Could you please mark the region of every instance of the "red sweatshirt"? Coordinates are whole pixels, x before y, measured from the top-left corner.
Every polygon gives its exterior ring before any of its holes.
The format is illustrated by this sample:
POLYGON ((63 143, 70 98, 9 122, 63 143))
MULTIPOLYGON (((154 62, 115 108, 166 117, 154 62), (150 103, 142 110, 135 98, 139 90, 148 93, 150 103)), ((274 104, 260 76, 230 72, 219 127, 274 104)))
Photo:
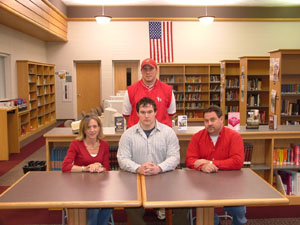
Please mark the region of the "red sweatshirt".
POLYGON ((193 169, 197 170, 201 170, 202 165, 197 168, 194 167, 194 162, 199 159, 211 160, 219 169, 224 170, 237 170, 242 168, 244 160, 244 147, 242 138, 239 133, 228 128, 223 127, 220 133, 217 141, 215 147, 206 129, 200 131, 193 135, 188 147, 186 157, 186 166, 193 169))

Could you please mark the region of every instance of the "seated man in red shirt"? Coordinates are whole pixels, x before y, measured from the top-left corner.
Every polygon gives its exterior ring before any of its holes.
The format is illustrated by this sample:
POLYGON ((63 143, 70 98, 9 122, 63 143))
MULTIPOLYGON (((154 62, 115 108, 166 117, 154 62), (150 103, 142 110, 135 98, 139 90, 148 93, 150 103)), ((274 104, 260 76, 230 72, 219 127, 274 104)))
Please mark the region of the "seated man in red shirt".
MULTIPOLYGON (((204 111, 204 121, 205 129, 201 130, 195 134, 193 136, 188 146, 186 158, 186 166, 193 169, 208 173, 218 172, 218 170, 238 170, 242 168, 244 160, 244 147, 242 138, 238 132, 225 127, 224 128, 222 110, 217 106, 211 106, 204 111)), ((246 206, 237 206, 235 207, 224 207, 224 210, 233 216, 233 225, 243 225, 247 223, 247 220, 245 216, 246 210, 246 206)), ((219 218, 215 213, 215 225, 219 225, 219 218)))

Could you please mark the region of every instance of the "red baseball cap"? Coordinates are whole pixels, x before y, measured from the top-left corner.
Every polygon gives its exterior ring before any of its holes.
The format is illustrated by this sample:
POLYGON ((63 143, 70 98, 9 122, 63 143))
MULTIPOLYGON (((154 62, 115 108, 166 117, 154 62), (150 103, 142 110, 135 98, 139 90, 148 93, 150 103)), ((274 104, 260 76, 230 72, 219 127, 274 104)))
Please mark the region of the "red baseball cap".
POLYGON ((141 65, 141 69, 146 65, 148 65, 152 67, 157 68, 157 64, 156 63, 153 59, 149 58, 148 58, 144 60, 143 60, 141 65))

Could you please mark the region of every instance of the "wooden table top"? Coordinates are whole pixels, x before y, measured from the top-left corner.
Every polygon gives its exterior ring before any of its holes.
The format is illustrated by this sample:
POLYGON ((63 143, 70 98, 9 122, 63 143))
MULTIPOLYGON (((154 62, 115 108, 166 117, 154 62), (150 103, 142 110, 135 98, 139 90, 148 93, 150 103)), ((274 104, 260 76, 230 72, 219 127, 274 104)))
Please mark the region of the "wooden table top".
POLYGON ((257 175, 250 169, 244 169, 232 171, 220 171, 216 173, 209 174, 194 170, 184 169, 186 170, 177 170, 153 176, 141 176, 142 185, 143 205, 145 208, 176 207, 210 207, 225 206, 248 205, 260 205, 283 204, 288 204, 288 199, 257 175))
POLYGON ((141 206, 142 202, 141 197, 141 191, 140 176, 131 173, 119 171, 113 171, 101 173, 63 173, 59 171, 53 172, 46 172, 30 172, 25 175, 10 188, 5 192, 0 195, 0 209, 21 208, 77 208, 126 207, 136 207, 141 206))

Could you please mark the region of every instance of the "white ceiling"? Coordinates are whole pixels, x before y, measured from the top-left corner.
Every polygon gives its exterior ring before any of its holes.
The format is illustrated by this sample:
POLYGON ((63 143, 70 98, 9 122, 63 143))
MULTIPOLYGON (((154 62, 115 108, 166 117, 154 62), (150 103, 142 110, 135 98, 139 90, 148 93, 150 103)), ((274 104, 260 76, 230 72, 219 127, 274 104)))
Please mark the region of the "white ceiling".
POLYGON ((81 6, 104 5, 133 6, 131 5, 140 6, 164 6, 162 5, 169 6, 206 6, 204 5, 211 6, 257 6, 261 7, 282 6, 300 6, 300 0, 62 0, 65 5, 70 6, 74 6, 76 5, 81 6))

